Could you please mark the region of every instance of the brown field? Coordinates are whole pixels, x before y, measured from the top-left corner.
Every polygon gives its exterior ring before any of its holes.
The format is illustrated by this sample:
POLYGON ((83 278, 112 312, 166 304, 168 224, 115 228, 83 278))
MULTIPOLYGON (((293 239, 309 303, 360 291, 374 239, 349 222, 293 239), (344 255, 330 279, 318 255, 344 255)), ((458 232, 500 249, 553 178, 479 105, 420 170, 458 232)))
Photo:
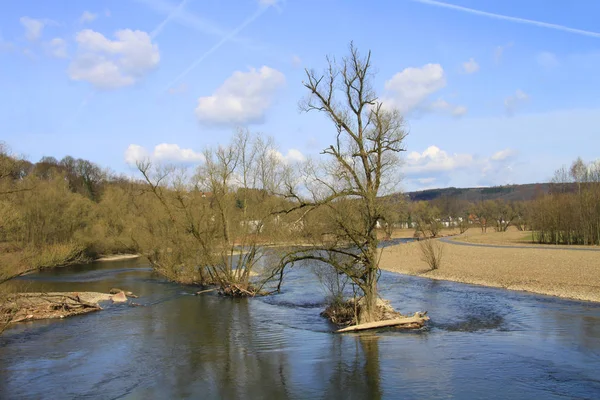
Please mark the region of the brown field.
POLYGON ((402 244, 386 248, 383 252, 380 264, 381 268, 386 270, 430 278, 518 290, 588 301, 600 301, 600 251, 577 251, 562 247, 556 250, 548 249, 527 248, 527 244, 523 242, 530 233, 515 231, 500 233, 491 232, 483 234, 473 229, 468 231, 467 235, 451 239, 483 244, 523 246, 519 248, 495 248, 464 246, 443 243, 443 254, 441 266, 438 270, 430 271, 428 266, 421 258, 419 243, 402 244))
MULTIPOLYGON (((394 229, 392 234, 392 238, 413 238, 415 233, 415 229, 394 229)), ((439 237, 451 236, 459 234, 459 230, 454 228, 445 228, 440 233, 439 237)), ((385 236, 383 230, 378 230, 378 237, 381 241, 385 236)))
POLYGON ((520 231, 513 227, 509 227, 507 232, 496 232, 490 228, 487 233, 483 234, 478 226, 470 229, 458 237, 454 238, 454 240, 472 243, 478 243, 500 245, 532 245, 532 233, 529 231, 520 231))

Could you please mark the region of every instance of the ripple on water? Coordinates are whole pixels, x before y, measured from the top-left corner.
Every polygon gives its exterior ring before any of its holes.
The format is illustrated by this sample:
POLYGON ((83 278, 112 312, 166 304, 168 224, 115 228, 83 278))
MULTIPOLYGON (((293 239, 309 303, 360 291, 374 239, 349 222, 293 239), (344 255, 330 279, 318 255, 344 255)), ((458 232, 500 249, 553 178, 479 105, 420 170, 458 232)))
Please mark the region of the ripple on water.
POLYGON ((332 335, 333 327, 319 315, 326 296, 307 267, 288 274, 282 294, 265 298, 233 299, 210 295, 189 296, 193 290, 164 281, 151 272, 120 263, 111 268, 104 264, 46 274, 49 289, 78 286, 71 283, 81 281, 78 287, 121 285, 139 295, 146 307, 110 307, 102 312, 60 321, 40 322, 11 330, 0 338, 0 398, 381 398, 597 398, 600 388, 597 372, 600 361, 600 306, 475 286, 383 273, 380 281, 381 295, 404 314, 427 310, 432 318, 429 331, 404 332, 388 329, 366 334, 332 335), (90 284, 85 279, 98 279, 98 283, 90 284))
POLYGON ((48 273, 34 274, 23 276, 16 279, 20 280, 50 282, 91 282, 104 280, 110 277, 114 277, 121 274, 132 273, 147 273, 153 270, 150 268, 145 268, 125 268, 104 270, 100 270, 85 272, 74 275, 68 275, 64 273, 48 273))

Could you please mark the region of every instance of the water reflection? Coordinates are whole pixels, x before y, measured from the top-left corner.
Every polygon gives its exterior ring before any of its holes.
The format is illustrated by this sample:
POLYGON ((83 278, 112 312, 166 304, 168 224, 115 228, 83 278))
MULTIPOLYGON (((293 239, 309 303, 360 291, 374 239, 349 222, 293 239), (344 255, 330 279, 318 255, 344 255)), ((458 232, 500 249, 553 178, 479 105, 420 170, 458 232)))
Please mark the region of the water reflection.
POLYGON ((143 306, 109 305, 102 312, 60 321, 37 322, 16 327, 0 338, 0 398, 114 398, 137 399, 191 398, 266 398, 273 399, 306 398, 555 398, 573 397, 594 398, 600 391, 600 382, 596 372, 600 364, 600 306, 499 290, 383 273, 381 294, 402 311, 428 310, 434 322, 426 332, 404 333, 391 329, 375 333, 340 335, 331 334, 332 327, 318 315, 323 303, 323 294, 305 268, 289 272, 283 294, 261 299, 225 299, 215 295, 192 296, 194 289, 167 283, 141 263, 129 261, 45 272, 20 282, 32 290, 107 290, 115 285, 138 293, 143 306))

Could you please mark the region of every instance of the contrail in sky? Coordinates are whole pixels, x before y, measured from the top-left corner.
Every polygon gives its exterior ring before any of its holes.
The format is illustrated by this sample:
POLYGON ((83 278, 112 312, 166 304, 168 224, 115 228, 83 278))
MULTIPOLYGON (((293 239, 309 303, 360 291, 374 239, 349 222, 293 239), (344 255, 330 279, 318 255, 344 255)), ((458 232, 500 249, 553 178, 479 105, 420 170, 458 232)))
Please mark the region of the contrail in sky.
POLYGON ((534 20, 493 13, 456 5, 435 0, 412 0, 410 1, 437 7, 451 9, 462 12, 494 19, 503 20, 523 24, 561 31, 591 37, 600 38, 600 33, 592 31, 585 30, 534 20))
POLYGON ((169 14, 166 19, 161 22, 151 33, 150 36, 152 39, 156 37, 161 33, 163 29, 184 7, 188 1, 189 0, 182 0, 180 4, 170 13, 169 14))
POLYGON ((230 40, 241 31, 246 27, 257 19, 273 5, 269 5, 260 7, 257 11, 244 21, 236 28, 230 32, 212 47, 201 56, 185 70, 180 74, 168 85, 167 85, 163 91, 164 92, 168 91, 173 86, 201 63, 210 55, 220 48, 224 44, 230 40))
MULTIPOLYGON (((189 0, 182 0, 180 4, 169 13, 168 15, 150 34, 151 39, 158 37, 166 25, 182 10, 189 0)), ((85 107, 93 98, 97 92, 92 89, 86 96, 77 109, 72 117, 67 120, 63 125, 64 127, 74 122, 85 107)))

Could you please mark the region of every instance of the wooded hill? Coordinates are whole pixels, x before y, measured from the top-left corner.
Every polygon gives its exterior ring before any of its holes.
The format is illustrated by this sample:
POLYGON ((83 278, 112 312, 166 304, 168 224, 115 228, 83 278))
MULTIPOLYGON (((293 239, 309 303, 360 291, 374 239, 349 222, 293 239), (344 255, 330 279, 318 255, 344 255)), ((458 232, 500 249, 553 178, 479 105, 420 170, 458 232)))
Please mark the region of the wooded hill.
POLYGON ((470 188, 458 188, 452 187, 409 192, 405 193, 411 201, 429 201, 445 197, 451 198, 458 201, 477 202, 488 200, 521 201, 528 201, 550 192, 552 185, 558 185, 562 186, 562 192, 572 192, 576 191, 576 185, 568 183, 557 184, 545 183, 533 183, 527 184, 470 188))

